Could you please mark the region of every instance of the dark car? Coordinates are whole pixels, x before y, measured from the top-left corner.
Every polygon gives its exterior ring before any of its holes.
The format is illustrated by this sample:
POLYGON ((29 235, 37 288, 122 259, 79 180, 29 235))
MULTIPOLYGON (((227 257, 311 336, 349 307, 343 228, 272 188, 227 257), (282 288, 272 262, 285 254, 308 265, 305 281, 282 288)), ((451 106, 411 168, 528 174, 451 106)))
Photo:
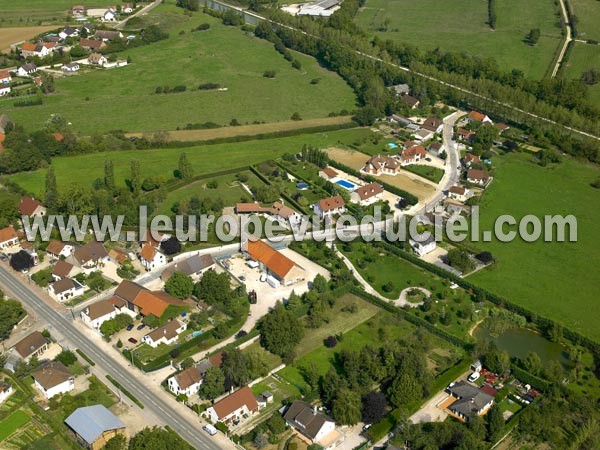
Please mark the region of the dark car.
POLYGON ((139 342, 134 338, 132 337, 128 339, 129 342, 133 344, 137 344, 139 342))
POLYGON ((128 330, 126 331, 130 331, 132 330, 134 326, 133 324, 129 324, 126 329, 128 330))
POLYGON ((145 324, 141 324, 135 329, 140 330, 141 330, 145 328, 146 326, 145 324))

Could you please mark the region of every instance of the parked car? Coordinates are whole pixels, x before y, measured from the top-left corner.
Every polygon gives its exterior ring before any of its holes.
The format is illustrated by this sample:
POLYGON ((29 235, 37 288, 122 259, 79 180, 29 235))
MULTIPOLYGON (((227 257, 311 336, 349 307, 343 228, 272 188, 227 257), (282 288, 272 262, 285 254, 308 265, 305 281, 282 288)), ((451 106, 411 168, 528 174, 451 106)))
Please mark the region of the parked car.
POLYGON ((203 426, 203 430, 207 432, 209 435, 214 436, 216 433, 217 435, 217 430, 213 425, 207 424, 203 426))
POLYGON ((134 326, 133 324, 129 324, 130 325, 127 325, 126 329, 128 330, 126 331, 130 331, 132 330, 134 326))
POLYGON ((141 324, 136 328, 138 331, 143 329, 147 326, 144 324, 141 324))
POLYGON ((478 372, 474 372, 468 377, 468 381, 471 382, 475 382, 480 377, 480 373, 478 372))
POLYGON ((137 344, 139 342, 134 338, 132 337, 128 339, 129 342, 133 344, 137 344))

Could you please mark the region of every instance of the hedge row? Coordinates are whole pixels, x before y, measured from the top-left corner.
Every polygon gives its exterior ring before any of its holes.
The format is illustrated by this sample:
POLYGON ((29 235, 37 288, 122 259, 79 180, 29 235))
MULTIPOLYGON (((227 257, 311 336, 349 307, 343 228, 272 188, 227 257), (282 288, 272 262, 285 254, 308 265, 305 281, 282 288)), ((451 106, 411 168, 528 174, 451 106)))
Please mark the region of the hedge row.
MULTIPOLYGON (((418 198, 414 195, 406 191, 391 185, 380 180, 376 179, 377 182, 383 186, 385 190, 401 197, 407 201, 410 205, 414 205, 418 203, 418 198)), ((343 164, 336 161, 330 159, 328 164, 342 171, 354 176, 358 178, 363 178, 364 174, 362 174, 358 171, 343 164)))
POLYGON ((94 366, 97 364, 87 356, 84 352, 79 349, 76 349, 76 351, 90 366, 94 366))
POLYGON ((600 353, 600 345, 596 342, 572 330, 565 328, 560 324, 550 319, 540 316, 536 313, 514 303, 464 279, 448 272, 441 268, 422 260, 414 255, 410 254, 387 242, 381 242, 380 245, 396 255, 441 277, 449 280, 455 283, 464 289, 472 292, 476 294, 483 294, 491 302, 510 311, 523 316, 531 323, 544 330, 554 326, 559 327, 563 330, 563 335, 575 344, 582 345, 594 353, 600 353))
POLYGON ((514 358, 511 358, 511 370, 513 375, 520 381, 542 391, 547 391, 553 383, 534 375, 530 373, 518 366, 514 358))

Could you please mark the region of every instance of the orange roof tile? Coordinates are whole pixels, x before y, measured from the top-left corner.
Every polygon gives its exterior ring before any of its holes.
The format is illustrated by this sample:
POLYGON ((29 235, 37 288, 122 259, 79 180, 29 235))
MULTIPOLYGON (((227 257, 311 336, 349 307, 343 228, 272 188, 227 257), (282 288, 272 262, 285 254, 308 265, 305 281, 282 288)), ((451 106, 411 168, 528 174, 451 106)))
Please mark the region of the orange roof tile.
POLYGON ((251 258, 262 263, 272 272, 283 279, 296 264, 291 260, 265 243, 259 240, 254 241, 248 241, 247 251, 251 258))
POLYGON ((12 225, 11 226, 1 229, 0 230, 0 243, 6 242, 13 239, 17 238, 18 236, 15 230, 12 225))
POLYGON ((152 261, 157 252, 156 250, 152 245, 148 244, 144 244, 141 251, 141 256, 144 260, 148 261, 152 261))

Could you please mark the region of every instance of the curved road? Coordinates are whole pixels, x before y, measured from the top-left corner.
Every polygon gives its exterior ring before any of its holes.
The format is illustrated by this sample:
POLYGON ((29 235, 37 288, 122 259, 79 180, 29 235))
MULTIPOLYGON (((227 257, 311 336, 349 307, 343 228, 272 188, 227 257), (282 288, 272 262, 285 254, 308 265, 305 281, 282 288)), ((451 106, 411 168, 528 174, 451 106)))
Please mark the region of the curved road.
POLYGON ((146 409, 143 411, 148 411, 175 431, 192 446, 197 449, 217 450, 225 448, 236 448, 230 441, 222 439, 222 435, 211 437, 201 429, 201 422, 196 418, 187 417, 179 412, 175 400, 167 401, 163 398, 154 394, 140 381, 135 373, 124 367, 111 356, 99 349, 96 344, 75 326, 70 317, 62 314, 57 311, 48 303, 37 295, 5 266, 0 265, 0 285, 31 309, 34 313, 43 318, 64 337, 63 343, 68 345, 72 348, 79 348, 97 364, 91 370, 100 370, 111 376, 143 403, 146 409))

